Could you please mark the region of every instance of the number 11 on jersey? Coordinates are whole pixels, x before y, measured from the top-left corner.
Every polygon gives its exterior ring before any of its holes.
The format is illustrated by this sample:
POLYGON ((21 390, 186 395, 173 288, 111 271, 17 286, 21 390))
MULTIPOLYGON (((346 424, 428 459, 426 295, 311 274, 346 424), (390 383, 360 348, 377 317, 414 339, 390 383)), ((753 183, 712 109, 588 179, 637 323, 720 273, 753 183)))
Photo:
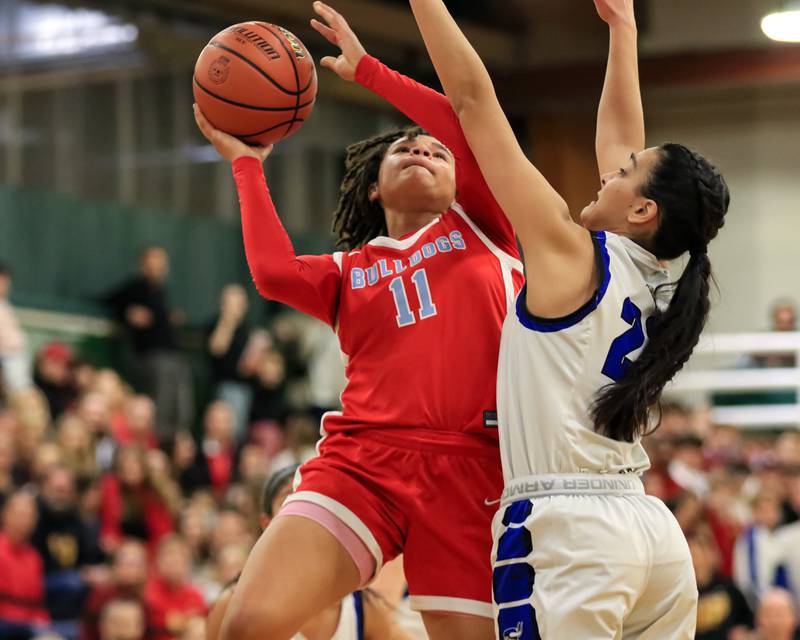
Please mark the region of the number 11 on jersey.
MULTIPOLYGON (((389 287, 393 295, 397 311, 396 321, 399 327, 405 327, 416 323, 416 316, 410 307, 406 290, 402 277, 396 277, 391 282, 389 287)), ((411 279, 415 286, 420 305, 419 314, 419 319, 424 320, 437 315, 437 309, 432 300, 430 288, 425 269, 420 269, 413 273, 411 279)))

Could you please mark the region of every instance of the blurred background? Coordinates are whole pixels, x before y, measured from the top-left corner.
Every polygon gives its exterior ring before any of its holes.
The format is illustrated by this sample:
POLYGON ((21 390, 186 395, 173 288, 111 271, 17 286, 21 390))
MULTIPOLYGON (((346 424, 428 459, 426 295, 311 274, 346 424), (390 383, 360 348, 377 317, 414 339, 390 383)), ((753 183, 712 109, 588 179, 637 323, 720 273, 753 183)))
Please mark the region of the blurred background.
MULTIPOLYGON (((52 627, 61 638, 98 637, 100 612, 120 591, 141 597, 150 637, 202 637, 202 626, 191 622, 238 570, 258 530, 259 490, 269 472, 312 455, 320 414, 336 407, 343 380, 335 336, 329 329, 257 297, 244 259, 237 201, 230 168, 194 129, 191 78, 196 56, 210 37, 228 25, 253 18, 276 22, 296 33, 317 59, 332 50, 309 26, 311 3, 297 0, 3 0, 0 4, 0 359, 4 371, 0 417, 0 492, 5 503, 0 544, 0 575, 16 576, 0 588, 0 637, 52 627), (3 545, 7 537, 31 540, 43 564, 44 599, 36 606, 9 605, 33 586, 8 586, 27 570, 3 545), (119 579, 120 565, 156 555, 188 558, 183 574, 166 579, 160 572, 119 579), (198 604, 177 615, 152 581, 171 579, 200 593, 198 604), (158 295, 144 305, 131 303, 143 281, 158 283, 158 295), (156 374, 172 383, 154 385, 156 374)), ((636 0, 648 142, 680 141, 715 160, 729 182, 733 198, 725 230, 710 248, 719 287, 707 334, 689 368, 670 389, 661 429, 648 441, 654 464, 647 487, 674 507, 692 545, 702 592, 698 638, 784 638, 758 621, 783 616, 789 629, 800 594, 800 532, 792 525, 800 516, 800 347, 796 302, 800 297, 800 44, 774 42, 761 30, 763 16, 795 6, 770 0, 636 0)), ((491 69, 502 102, 531 157, 576 211, 593 199, 598 183, 593 147, 594 119, 605 67, 607 33, 590 0, 450 0, 449 5, 491 69)), ((299 254, 332 250, 331 223, 347 145, 403 121, 392 109, 367 91, 320 68, 320 92, 314 114, 297 135, 277 146, 266 167, 271 191, 299 254)), ((342 0, 336 3, 370 52, 410 76, 438 87, 406 2, 399 0, 342 0)))

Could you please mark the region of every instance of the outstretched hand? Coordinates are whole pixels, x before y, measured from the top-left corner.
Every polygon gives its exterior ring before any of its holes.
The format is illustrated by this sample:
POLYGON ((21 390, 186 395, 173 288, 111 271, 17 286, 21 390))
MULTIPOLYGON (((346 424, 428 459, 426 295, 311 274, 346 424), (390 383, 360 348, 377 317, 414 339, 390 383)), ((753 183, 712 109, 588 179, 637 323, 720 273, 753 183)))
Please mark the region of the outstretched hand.
POLYGON ((339 77, 347 81, 355 80, 356 69, 361 58, 366 55, 366 51, 343 16, 323 2, 318 1, 313 4, 314 11, 328 24, 323 23, 316 19, 311 19, 311 26, 330 42, 341 50, 341 54, 337 57, 329 56, 323 57, 320 62, 322 66, 334 71, 339 77))
POLYGON ((600 18, 613 27, 623 24, 635 25, 634 0, 593 0, 600 18))
POLYGON ((272 151, 273 146, 250 146, 231 135, 216 129, 205 117, 197 104, 193 104, 195 119, 199 129, 204 136, 215 148, 222 157, 231 162, 237 158, 247 156, 254 157, 263 162, 272 151))

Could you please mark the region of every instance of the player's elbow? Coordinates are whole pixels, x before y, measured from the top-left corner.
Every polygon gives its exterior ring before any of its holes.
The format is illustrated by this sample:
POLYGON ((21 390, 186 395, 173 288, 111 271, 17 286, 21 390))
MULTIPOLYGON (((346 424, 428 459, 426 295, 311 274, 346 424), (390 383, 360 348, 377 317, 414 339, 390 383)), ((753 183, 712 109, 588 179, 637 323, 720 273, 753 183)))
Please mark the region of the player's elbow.
POLYGON ((296 285, 296 274, 286 269, 278 268, 274 265, 270 264, 255 264, 251 270, 252 277, 257 290, 262 297, 266 299, 278 302, 284 302, 285 295, 293 289, 296 285))

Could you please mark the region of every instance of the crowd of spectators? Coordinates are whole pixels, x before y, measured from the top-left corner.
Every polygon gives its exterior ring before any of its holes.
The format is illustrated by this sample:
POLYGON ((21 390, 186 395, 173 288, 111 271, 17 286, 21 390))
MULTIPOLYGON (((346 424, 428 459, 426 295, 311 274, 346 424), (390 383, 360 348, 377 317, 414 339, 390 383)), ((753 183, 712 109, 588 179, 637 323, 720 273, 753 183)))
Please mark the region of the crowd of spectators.
MULTIPOLYGON (((137 367, 130 373, 88 362, 70 344, 46 342, 28 362, 26 338, 8 301, 12 273, 0 264, 0 593, 0 637, 103 640, 199 640, 204 637, 204 615, 223 587, 239 573, 259 532, 259 494, 269 473, 313 456, 321 414, 336 407, 344 378, 336 338, 329 329, 290 315, 282 316, 268 328, 251 325, 247 297, 241 285, 230 285, 221 292, 218 314, 205 327, 204 346, 212 386, 204 404, 193 399, 191 372, 174 333, 182 318, 170 305, 164 284, 168 268, 167 254, 154 246, 142 253, 138 274, 106 298, 133 344, 137 367)), ((645 440, 653 464, 645 479, 646 491, 666 501, 685 532, 694 563, 700 595, 697 638, 703 640, 787 640, 799 637, 796 611, 800 605, 800 432, 746 433, 734 426, 711 423, 709 412, 665 402, 660 428, 645 440)), ((782 305, 783 326, 796 321, 782 305)))
MULTIPOLYGON (((140 256, 138 274, 104 298, 135 353, 133 366, 101 366, 86 359, 77 346, 58 341, 45 342, 29 357, 28 340, 8 299, 12 278, 10 270, 0 264, 0 638, 53 638, 97 640, 201 640, 204 636, 204 615, 225 585, 238 575, 260 530, 259 499, 265 479, 277 468, 304 461, 314 454, 320 414, 338 405, 322 406, 313 399, 330 394, 312 391, 308 367, 329 368, 318 360, 339 352, 319 346, 326 341, 336 345, 335 335, 298 316, 279 317, 267 330, 248 323, 246 291, 239 285, 224 287, 218 314, 204 329, 203 347, 210 385, 203 403, 193 398, 197 385, 178 337, 181 314, 171 307, 165 285, 169 258, 162 248, 149 247, 140 256)), ((333 396, 335 404, 344 379, 341 372, 332 384, 341 385, 333 396)))

